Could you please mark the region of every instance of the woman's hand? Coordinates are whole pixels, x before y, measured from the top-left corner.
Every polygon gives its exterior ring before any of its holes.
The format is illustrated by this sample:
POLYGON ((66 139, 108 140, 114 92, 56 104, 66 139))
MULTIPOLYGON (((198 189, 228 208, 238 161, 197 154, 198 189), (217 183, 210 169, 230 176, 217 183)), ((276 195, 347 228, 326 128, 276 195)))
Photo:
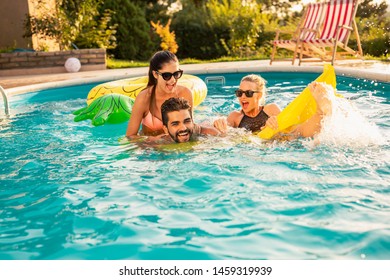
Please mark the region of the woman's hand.
POLYGON ((227 131, 227 120, 225 118, 221 118, 216 120, 215 120, 213 124, 214 126, 220 133, 225 134, 227 131))
POLYGON ((263 128, 268 127, 274 130, 277 130, 278 129, 278 125, 277 118, 276 116, 270 116, 266 122, 265 126, 264 126, 260 129, 265 129, 263 128))

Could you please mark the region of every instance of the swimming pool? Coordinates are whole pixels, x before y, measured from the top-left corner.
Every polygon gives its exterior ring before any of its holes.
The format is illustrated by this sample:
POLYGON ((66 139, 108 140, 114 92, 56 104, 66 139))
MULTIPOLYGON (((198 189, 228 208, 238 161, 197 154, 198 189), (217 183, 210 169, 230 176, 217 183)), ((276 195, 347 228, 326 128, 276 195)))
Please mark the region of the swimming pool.
MULTIPOLYGON (((390 148, 389 144, 390 128, 390 84, 338 77, 338 89, 355 105, 365 118, 359 122, 342 124, 332 129, 319 146, 308 140, 299 140, 288 143, 263 142, 239 130, 232 131, 228 137, 203 139, 199 142, 162 148, 144 148, 119 141, 126 131, 126 124, 92 127, 89 122, 74 123, 71 112, 85 105, 86 94, 95 84, 44 91, 15 96, 10 100, 11 118, 1 120, 0 215, 0 259, 290 259, 390 259, 390 148), (347 131, 346 137, 337 137, 337 133, 347 131)), ((245 73, 225 74, 226 84, 211 83, 206 100, 195 110, 195 121, 202 122, 239 108, 232 93, 245 73)), ((268 81, 268 102, 276 102, 283 108, 311 81, 317 78, 318 74, 286 73, 261 73, 268 81)))

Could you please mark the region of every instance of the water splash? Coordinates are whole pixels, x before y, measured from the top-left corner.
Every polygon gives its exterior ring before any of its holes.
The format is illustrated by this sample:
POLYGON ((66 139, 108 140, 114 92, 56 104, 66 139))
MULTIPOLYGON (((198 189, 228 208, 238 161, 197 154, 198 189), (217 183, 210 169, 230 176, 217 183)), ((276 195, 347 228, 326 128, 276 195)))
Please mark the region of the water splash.
POLYGON ((368 121, 358 109, 348 100, 344 98, 335 98, 332 103, 332 115, 324 118, 321 132, 317 138, 321 143, 336 145, 351 146, 358 146, 356 147, 375 145, 383 145, 387 143, 383 135, 381 134, 377 125, 368 121))

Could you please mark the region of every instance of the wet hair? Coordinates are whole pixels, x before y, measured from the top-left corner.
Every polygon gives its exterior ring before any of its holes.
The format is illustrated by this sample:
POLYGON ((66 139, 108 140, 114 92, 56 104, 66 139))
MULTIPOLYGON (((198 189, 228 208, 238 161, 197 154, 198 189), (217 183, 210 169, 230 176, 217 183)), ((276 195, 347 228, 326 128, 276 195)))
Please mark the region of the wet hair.
POLYGON ((168 113, 176 111, 187 110, 189 110, 191 118, 192 120, 192 112, 191 107, 189 103, 186 99, 179 97, 180 98, 175 97, 171 97, 173 98, 170 98, 165 101, 164 102, 161 107, 162 121, 165 126, 168 126, 168 113))
POLYGON ((154 86, 157 84, 157 79, 153 76, 153 71, 158 71, 162 68, 164 64, 171 62, 171 61, 178 62, 178 57, 177 59, 176 55, 169 51, 159 51, 154 54, 150 60, 148 76, 148 82, 147 87, 154 86))
POLYGON ((261 76, 253 74, 249 74, 251 75, 244 76, 241 80, 241 82, 246 81, 251 82, 256 84, 257 88, 257 90, 261 92, 262 94, 262 96, 259 102, 259 105, 264 106, 265 104, 266 91, 266 87, 265 86, 266 82, 261 76))

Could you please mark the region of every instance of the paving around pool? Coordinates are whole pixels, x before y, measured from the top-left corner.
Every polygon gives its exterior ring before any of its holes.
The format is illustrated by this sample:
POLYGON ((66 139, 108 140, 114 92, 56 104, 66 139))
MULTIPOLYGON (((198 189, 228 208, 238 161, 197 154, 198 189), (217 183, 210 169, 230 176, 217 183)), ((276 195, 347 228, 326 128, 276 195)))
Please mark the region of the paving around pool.
MULTIPOLYGON (((148 67, 139 67, 135 68, 112 69, 93 71, 88 71, 72 73, 29 75, 0 77, 0 84, 10 95, 18 93, 23 93, 47 88, 79 84, 99 82, 114 80, 147 75, 148 67)), ((292 66, 290 61, 277 62, 270 66, 268 60, 254 60, 252 61, 222 62, 217 63, 195 64, 185 64, 179 66, 188 74, 209 74, 234 72, 279 72, 284 71, 291 72, 314 72, 318 73, 322 72, 324 63, 307 63, 302 66, 292 66)), ((358 60, 345 60, 343 61, 338 61, 335 66, 336 74, 386 82, 390 82, 390 63, 386 63, 369 60, 364 61, 358 60)))

